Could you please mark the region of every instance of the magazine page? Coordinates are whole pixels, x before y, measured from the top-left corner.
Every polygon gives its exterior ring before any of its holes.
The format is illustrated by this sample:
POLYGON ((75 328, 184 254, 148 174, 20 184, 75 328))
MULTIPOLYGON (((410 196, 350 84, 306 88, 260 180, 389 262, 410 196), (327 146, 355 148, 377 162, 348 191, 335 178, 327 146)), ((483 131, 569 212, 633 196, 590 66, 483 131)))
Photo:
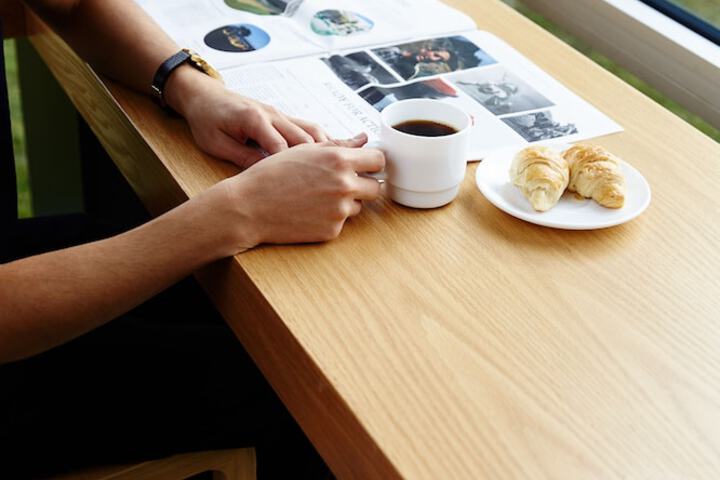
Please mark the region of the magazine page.
POLYGON ((328 53, 333 51, 365 47, 416 38, 420 35, 437 35, 475 29, 475 24, 468 16, 436 0, 167 0, 136 0, 179 45, 193 49, 220 70, 240 65, 328 53))
POLYGON ((136 0, 177 44, 184 48, 189 48, 197 52, 217 69, 302 55, 313 52, 317 52, 317 48, 308 45, 304 37, 298 34, 291 18, 299 2, 262 2, 256 1, 238 2, 219 0, 136 0), (250 10, 243 9, 251 4, 257 4, 257 8, 250 10))
POLYGON ((430 36, 473 30, 477 27, 473 20, 463 13, 436 0, 305 0, 293 18, 294 22, 300 33, 311 43, 320 47, 320 53, 325 53, 353 48, 366 47, 430 36))
POLYGON ((486 32, 475 31, 458 35, 444 36, 334 54, 236 68, 222 72, 228 86, 242 94, 273 105, 290 115, 303 117, 320 124, 335 138, 348 138, 364 130, 375 140, 379 132, 379 112, 389 104, 408 98, 433 98, 456 105, 466 111, 474 119, 468 160, 479 160, 491 151, 503 148, 522 147, 536 142, 551 143, 568 143, 621 131, 620 126, 569 90, 500 39, 486 32))

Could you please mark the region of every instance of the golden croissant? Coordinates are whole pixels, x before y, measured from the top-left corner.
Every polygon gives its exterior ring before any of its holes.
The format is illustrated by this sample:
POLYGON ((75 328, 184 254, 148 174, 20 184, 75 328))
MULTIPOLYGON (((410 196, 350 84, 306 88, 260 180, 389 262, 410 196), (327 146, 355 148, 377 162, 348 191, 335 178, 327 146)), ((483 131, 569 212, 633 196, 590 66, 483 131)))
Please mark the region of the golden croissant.
POLYGON ((569 170, 567 162, 556 150, 545 147, 529 147, 519 152, 515 157, 510 170, 510 176, 513 184, 519 188, 535 210, 543 212, 553 207, 559 200, 568 185, 569 179, 569 170))
POLYGON ((620 208, 624 206, 626 189, 624 177, 620 170, 620 159, 600 146, 582 145, 576 145, 564 152, 563 156, 567 160, 570 170, 570 180, 568 189, 586 198, 591 198, 604 207, 613 208, 620 208))

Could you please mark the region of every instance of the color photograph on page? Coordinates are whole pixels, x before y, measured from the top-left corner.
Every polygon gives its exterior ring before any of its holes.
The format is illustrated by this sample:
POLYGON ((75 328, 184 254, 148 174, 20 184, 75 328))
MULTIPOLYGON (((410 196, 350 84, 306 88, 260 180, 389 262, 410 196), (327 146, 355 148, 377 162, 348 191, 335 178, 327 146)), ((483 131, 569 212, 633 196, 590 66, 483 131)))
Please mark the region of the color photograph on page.
POLYGON ((228 85, 240 93, 273 105, 292 115, 301 115, 320 124, 333 136, 344 138, 366 130, 374 139, 379 132, 379 113, 390 104, 406 99, 429 98, 456 105, 471 116, 474 124, 469 155, 470 160, 479 160, 492 151, 516 146, 520 148, 536 142, 551 143, 568 143, 617 132, 621 127, 565 87, 494 35, 484 32, 475 31, 460 35, 442 36, 358 50, 231 69, 223 72, 228 85))
POLYGON ((366 47, 415 38, 422 35, 433 35, 476 28, 474 22, 466 15, 435 0, 366 0, 362 2, 347 0, 136 0, 178 44, 196 51, 218 69, 261 62, 321 54, 332 51, 366 47))

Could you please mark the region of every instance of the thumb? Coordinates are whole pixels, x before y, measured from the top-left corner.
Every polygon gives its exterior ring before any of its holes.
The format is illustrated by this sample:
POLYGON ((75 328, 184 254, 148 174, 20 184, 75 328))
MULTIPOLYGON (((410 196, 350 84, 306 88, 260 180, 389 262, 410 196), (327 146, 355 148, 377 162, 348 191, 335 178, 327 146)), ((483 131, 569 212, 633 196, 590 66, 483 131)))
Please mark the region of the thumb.
POLYGON ((325 143, 327 144, 325 145, 332 146, 351 148, 360 148, 368 142, 368 138, 367 134, 363 132, 352 138, 343 140, 332 139, 325 143))

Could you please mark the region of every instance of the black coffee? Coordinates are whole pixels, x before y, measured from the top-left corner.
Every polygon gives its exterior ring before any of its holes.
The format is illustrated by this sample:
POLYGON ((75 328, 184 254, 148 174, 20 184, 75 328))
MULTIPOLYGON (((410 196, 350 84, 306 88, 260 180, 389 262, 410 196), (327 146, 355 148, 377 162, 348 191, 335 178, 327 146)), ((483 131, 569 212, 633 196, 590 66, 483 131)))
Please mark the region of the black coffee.
POLYGON ((394 129, 412 135, 428 137, 437 137, 450 135, 458 132, 458 130, 448 125, 437 122, 424 120, 409 120, 393 126, 394 129))

